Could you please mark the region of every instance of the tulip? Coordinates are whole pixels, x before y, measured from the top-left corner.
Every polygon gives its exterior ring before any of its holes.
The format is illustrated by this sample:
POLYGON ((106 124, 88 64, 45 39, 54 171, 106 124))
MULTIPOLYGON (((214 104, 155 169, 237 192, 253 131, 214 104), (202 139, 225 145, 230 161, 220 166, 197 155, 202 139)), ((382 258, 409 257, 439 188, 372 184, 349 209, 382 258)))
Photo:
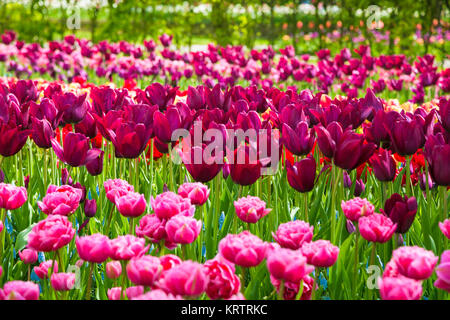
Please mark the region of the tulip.
POLYGON ((393 223, 391 219, 381 214, 374 214, 368 216, 362 217, 358 220, 359 230, 362 237, 368 241, 382 243, 389 241, 397 228, 397 224, 393 223))
POLYGON ((126 288, 125 293, 126 291, 126 295, 129 300, 132 300, 137 297, 142 295, 144 292, 144 286, 131 286, 133 287, 126 288))
POLYGON ((55 137, 55 132, 52 127, 49 121, 45 119, 41 120, 36 118, 32 118, 32 128, 31 126, 32 134, 32 138, 36 145, 41 148, 47 149, 52 147, 51 139, 55 137))
POLYGON ((75 233, 71 223, 66 216, 56 215, 51 215, 37 223, 32 229, 28 236, 28 247, 37 251, 49 252, 58 250, 69 243, 72 239, 75 233))
POLYGON ((122 272, 122 267, 120 261, 111 261, 107 263, 105 268, 106 270, 107 277, 111 279, 118 279, 122 272))
POLYGON ((363 135, 357 134, 350 130, 346 130, 342 135, 339 140, 337 144, 336 151, 334 155, 334 161, 337 166, 343 169, 352 170, 358 167, 369 159, 372 155, 376 148, 375 144, 370 142, 366 143, 363 135))
POLYGON ((22 260, 24 264, 33 264, 37 261, 38 257, 38 255, 36 251, 32 249, 25 249, 20 252, 19 251, 19 256, 21 260, 22 260))
POLYGON ((161 284, 162 288, 167 292, 177 295, 195 297, 200 295, 206 290, 208 283, 208 276, 205 267, 198 263, 187 260, 165 272, 165 276, 161 284))
POLYGON ((420 148, 424 145, 425 141, 423 130, 421 126, 417 120, 413 120, 406 118, 399 117, 396 121, 393 122, 392 126, 389 131, 389 133, 392 143, 392 147, 395 152, 402 156, 412 155, 420 148))
POLYGON ((29 130, 22 130, 18 127, 14 125, 10 124, 3 124, 2 125, 0 121, 0 155, 4 157, 9 157, 14 155, 20 151, 25 144, 29 135, 32 132, 29 130))
POLYGON ((443 135, 439 133, 437 136, 432 135, 428 137, 427 141, 425 145, 425 155, 430 167, 430 173, 433 180, 437 185, 447 187, 445 186, 450 186, 450 165, 448 160, 450 156, 450 144, 446 143, 445 139, 443 135))
POLYGON ((299 192, 305 193, 310 191, 313 189, 316 176, 316 164, 314 158, 309 157, 296 162, 292 165, 288 160, 286 163, 287 175, 287 179, 290 186, 299 192))
POLYGON ((390 218, 393 222, 397 224, 397 228, 396 232, 402 234, 406 233, 409 229, 413 222, 417 212, 417 202, 415 197, 411 197, 409 198, 405 195, 403 199, 399 194, 395 193, 388 199, 386 201, 384 205, 384 209, 383 213, 390 218))
POLYGON ((121 298, 122 292, 122 288, 120 287, 114 287, 110 289, 108 289, 107 294, 109 300, 120 300, 121 298))
POLYGON ((336 151, 337 145, 343 133, 342 127, 338 122, 333 121, 324 128, 323 126, 319 125, 315 127, 315 131, 317 134, 317 142, 321 152, 328 158, 333 158, 336 151))
POLYGON ((126 235, 124 236, 118 236, 117 238, 110 240, 111 250, 111 255, 110 257, 114 260, 129 260, 134 257, 138 256, 148 250, 148 247, 145 247, 145 239, 139 238, 132 235, 126 235))
POLYGON ((172 142, 172 135, 175 130, 180 129, 188 129, 192 121, 192 117, 191 112, 189 108, 185 103, 179 103, 175 106, 169 106, 165 112, 156 111, 153 115, 153 119, 154 131, 155 135, 161 142, 166 143, 172 142))
POLYGON ((450 239, 450 219, 447 219, 443 222, 439 222, 439 227, 443 234, 449 239, 450 239))
POLYGON ((375 153, 370 159, 370 163, 373 169, 373 172, 376 178, 380 181, 393 181, 395 177, 396 169, 396 164, 393 157, 391 156, 389 151, 381 149, 380 153, 375 153))
POLYGON ((115 148, 115 154, 117 158, 124 158, 133 159, 138 158, 145 149, 150 138, 152 133, 152 127, 147 127, 141 123, 126 122, 122 122, 115 131, 109 130, 110 139, 113 144, 115 148))
POLYGON ((53 273, 51 276, 51 284, 52 288, 56 291, 67 291, 73 289, 73 288, 75 284, 75 274, 73 273, 53 273))
POLYGON ((166 224, 165 229, 167 236, 168 241, 172 243, 187 244, 194 242, 197 238, 201 230, 202 226, 202 222, 195 219, 191 217, 180 215, 178 215, 171 218, 166 224))
POLYGON ((204 144, 202 147, 198 146, 194 146, 187 151, 182 154, 182 160, 187 170, 195 181, 205 183, 213 179, 219 173, 222 168, 223 164, 223 158, 218 155, 214 155, 209 158, 209 154, 205 154, 205 150, 206 146, 204 144), (196 154, 199 154, 201 160, 200 162, 196 162, 196 154))
POLYGON ((235 295, 239 293, 240 285, 240 281, 238 277, 235 273, 234 266, 230 263, 224 259, 219 257, 206 261, 204 265, 207 274, 209 279, 208 284, 206 289, 206 293, 210 299, 228 299, 235 295))
MULTIPOLYGON (((288 282, 284 282, 284 287, 283 300, 295 300, 299 292, 300 287, 299 283, 288 282)), ((312 292, 313 285, 317 287, 317 284, 314 283, 314 279, 311 276, 307 275, 303 279, 303 291, 300 300, 310 300, 312 292)), ((270 275, 270 280, 272 284, 276 289, 277 293, 280 294, 281 285, 281 281, 277 279, 270 275)))
POLYGON ((54 104, 53 100, 47 98, 43 98, 39 105, 34 102, 30 102, 29 113, 32 119, 41 120, 46 120, 50 123, 52 128, 56 129, 58 126, 62 116, 62 114, 58 114, 58 110, 54 104))
POLYGON ((54 261, 54 264, 53 261, 54 260, 49 260, 42 262, 39 266, 35 266, 33 270, 40 279, 44 279, 48 278, 49 269, 50 271, 53 264, 54 265, 53 268, 53 272, 58 272, 58 265, 57 261, 54 261))
POLYGON ((77 123, 81 122, 84 118, 89 108, 89 103, 86 99, 86 93, 78 97, 71 92, 65 92, 65 93, 54 95, 53 100, 60 114, 62 114, 62 120, 66 123, 77 123))
POLYGON ((89 200, 90 199, 86 199, 84 205, 84 212, 86 217, 90 218, 94 217, 97 211, 97 204, 95 199, 89 200))
POLYGON ((69 132, 64 139, 64 147, 62 147, 54 137, 51 142, 53 149, 60 160, 69 165, 75 167, 83 166, 95 159, 100 155, 101 151, 100 149, 90 149, 89 144, 89 140, 84 135, 76 133, 69 132))
POLYGON ((265 216, 270 213, 271 209, 266 209, 266 203, 257 197, 254 197, 249 195, 249 196, 241 198, 234 202, 235 210, 238 217, 243 221, 247 223, 255 223, 265 216))
POLYGON ((13 280, 15 281, 10 281, 4 284, 3 289, 4 300, 38 300, 40 292, 39 285, 29 281, 13 280))
POLYGON ((416 246, 410 246, 412 247, 404 246, 406 247, 401 247, 393 251, 393 255, 392 258, 396 265, 398 269, 399 273, 406 277, 417 280, 425 280, 431 276, 434 270, 434 268, 438 260, 438 257, 434 255, 432 251, 424 250, 426 249, 416 246))
POLYGON ((151 205, 153 210, 158 218, 163 219, 169 219, 174 216, 177 215, 193 216, 195 211, 195 206, 192 205, 189 199, 185 199, 178 195, 172 192, 168 191, 161 194, 157 195, 155 199, 151 198, 151 205))
POLYGON ((362 216, 371 216, 374 212, 374 206, 366 199, 364 199, 357 197, 344 202, 342 199, 341 206, 343 211, 345 215, 349 220, 354 222, 359 220, 362 216))
POLYGON ((315 268, 307 264, 307 260, 305 256, 303 256, 300 250, 294 250, 283 248, 279 248, 274 250, 268 255, 267 260, 267 266, 270 273, 274 278, 279 280, 296 283, 300 282, 305 276, 313 271, 315 268))
POLYGON ((169 86, 165 87, 159 83, 155 82, 150 85, 143 91, 141 90, 137 92, 137 99, 140 103, 144 103, 152 106, 157 105, 161 111, 166 110, 167 106, 172 105, 176 96, 178 87, 170 88, 169 86))
POLYGON ((110 257, 111 253, 111 247, 109 238, 106 236, 98 233, 92 235, 81 237, 76 237, 76 245, 77 251, 81 259, 93 263, 102 263, 110 257))
POLYGON ((117 197, 120 197, 130 192, 134 192, 134 187, 132 186, 127 182, 123 180, 119 179, 110 179, 104 182, 105 193, 109 201, 115 203, 117 197))
POLYGON ((59 187, 54 185, 50 185, 47 190, 47 194, 42 200, 37 202, 39 209, 43 211, 47 215, 59 215, 68 216, 74 213, 78 207, 83 195, 83 193, 80 189, 65 185, 59 187))
POLYGON ((282 133, 282 141, 286 148, 293 154, 298 156, 305 155, 311 152, 313 146, 315 141, 314 131, 308 129, 308 123, 305 121, 299 121, 294 131, 288 124, 283 124, 282 133))
POLYGON ((263 165, 261 161, 257 157, 256 150, 253 148, 246 145, 245 146, 241 145, 234 152, 234 161, 229 164, 230 170, 230 176, 234 182, 243 186, 251 185, 257 181, 261 175, 263 165))
POLYGON ((450 293, 450 250, 447 250, 442 253, 440 264, 436 267, 437 280, 434 282, 434 286, 440 289, 445 290, 450 293))
POLYGON ((159 258, 148 255, 144 255, 146 256, 132 258, 127 265, 126 272, 127 270, 127 275, 131 282, 137 285, 139 285, 151 287, 155 281, 157 281, 163 268, 162 267, 159 258))
POLYGON ((380 294, 382 300, 420 300, 422 293, 422 285, 420 281, 418 281, 404 277, 384 277, 378 279, 380 294))
POLYGON ((101 174, 103 170, 103 165, 104 151, 101 151, 99 155, 94 159, 86 163, 86 168, 90 175, 95 176, 97 176, 101 174))
POLYGON ((272 235, 275 240, 281 247, 296 250, 302 247, 303 244, 312 240, 313 234, 314 226, 311 226, 306 222, 299 220, 296 220, 280 224, 275 234, 273 232, 272 235))
POLYGON ((439 102, 439 113, 443 127, 448 131, 446 132, 450 132, 450 100, 446 99, 442 97, 439 102))
POLYGON ((316 267, 322 267, 327 268, 332 266, 337 260, 339 252, 339 248, 327 240, 318 240, 313 242, 307 242, 302 245, 301 250, 302 254, 307 258, 307 263, 316 267))
POLYGON ((82 134, 92 139, 96 137, 97 136, 97 132, 96 121, 93 115, 89 112, 87 112, 83 120, 75 125, 74 128, 75 132, 78 133, 82 134))
POLYGON ((139 216, 145 212, 146 206, 146 201, 144 195, 134 192, 129 192, 122 196, 116 198, 115 203, 120 214, 126 217, 134 218, 139 216))
POLYGON ((10 184, 0 183, 0 209, 11 210, 15 210, 21 207, 27 200, 27 192, 25 187, 16 187, 10 184))
POLYGON ((162 220, 155 214, 150 215, 146 215, 139 220, 139 224, 136 228, 136 235, 143 238, 145 237, 154 243, 158 243, 163 239, 167 237, 165 227, 167 220, 162 220))
POLYGON ((160 289, 155 289, 148 292, 138 296, 137 296, 131 299, 134 300, 182 300, 182 296, 174 295, 170 293, 166 293, 166 292, 160 289))
POLYGON ((185 183, 180 186, 178 190, 178 193, 181 197, 189 199, 193 205, 201 206, 202 205, 206 202, 209 196, 210 192, 209 188, 205 185, 201 183, 197 182, 199 183, 185 183))
POLYGON ((266 244, 261 239, 247 231, 244 231, 239 234, 229 234, 219 242, 219 252, 224 258, 233 263, 242 267, 251 267, 259 265, 265 257, 266 251, 266 244))

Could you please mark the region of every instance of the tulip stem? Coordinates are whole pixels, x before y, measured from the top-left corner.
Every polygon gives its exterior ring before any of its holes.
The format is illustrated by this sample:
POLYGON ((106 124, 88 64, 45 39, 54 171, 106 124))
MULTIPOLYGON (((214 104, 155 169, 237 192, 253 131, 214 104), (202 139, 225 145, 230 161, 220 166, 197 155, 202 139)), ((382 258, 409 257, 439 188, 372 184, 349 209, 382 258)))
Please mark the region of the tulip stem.
POLYGON ((246 281, 248 270, 246 267, 241 267, 242 271, 241 276, 241 291, 243 295, 245 292, 246 287, 247 283, 246 281))
POLYGON ((60 272, 64 272, 64 267, 62 263, 61 255, 60 254, 60 250, 58 250, 56 251, 58 259, 59 267, 60 272))
MULTIPOLYGON (((150 203, 151 195, 152 197, 153 185, 153 165, 154 161, 153 157, 154 149, 153 139, 151 139, 150 142, 150 176, 151 174, 150 183, 150 195, 148 203, 150 203)), ((149 206, 148 206, 149 208, 151 207, 149 206)))
POLYGON ((47 149, 44 149, 43 152, 43 176, 44 186, 44 190, 46 190, 47 186, 47 153, 47 149))
POLYGON ((109 236, 109 231, 111 223, 113 213, 114 209, 114 204, 112 204, 112 207, 109 214, 107 224, 105 235, 109 236))
POLYGON ((172 152, 172 147, 171 143, 168 144, 169 148, 169 159, 168 157, 169 165, 169 169, 170 179, 169 184, 170 182, 169 189, 172 191, 174 191, 174 177, 173 173, 172 152))
POLYGON ((359 226, 357 226, 355 230, 355 248, 354 261, 353 280, 353 297, 356 298, 357 276, 359 260, 358 247, 359 230, 359 226))
MULTIPOLYGON (((4 247, 5 237, 6 230, 2 230, 0 233, 0 240, 1 238, 0 245, 0 261, 3 261, 2 256, 4 247)), ((7 212, 6 209, 4 209, 0 208, 0 216, 2 224, 6 229, 5 224, 7 212)))
POLYGON ((306 191, 304 194, 304 200, 305 220, 307 222, 309 222, 308 213, 308 194, 306 191))
POLYGON ((181 246, 182 256, 183 260, 187 260, 188 256, 187 252, 187 248, 185 244, 182 244, 181 246))
POLYGON ((122 273, 122 278, 121 291, 120 300, 124 300, 125 297, 124 292, 125 282, 127 277, 126 273, 126 269, 127 263, 123 261, 122 262, 122 268, 123 272, 122 273))
POLYGON ((304 280, 302 279, 299 284, 299 290, 296 296, 295 300, 300 300, 302 295, 303 295, 304 285, 304 280))
POLYGON ((281 280, 280 285, 280 287, 278 295, 278 300, 284 300, 284 295, 285 285, 284 280, 281 280))
POLYGON ((134 233, 134 218, 130 218, 129 226, 130 226, 129 234, 133 235, 134 233))
POLYGON ((332 243, 335 243, 335 234, 336 214, 336 201, 335 197, 336 187, 336 183, 335 170, 334 161, 332 161, 331 172, 331 182, 332 192, 331 197, 332 195, 331 204, 331 235, 330 239, 332 243))
POLYGON ((93 271, 94 267, 94 263, 90 262, 89 273, 87 286, 86 295, 86 300, 90 300, 91 298, 91 287, 93 271))
POLYGON ((136 158, 135 161, 135 191, 138 192, 139 192, 139 165, 138 158, 136 158))
POLYGON ((313 285, 311 291, 311 300, 315 300, 316 287, 317 287, 318 282, 320 274, 320 272, 319 268, 316 268, 315 271, 315 273, 313 285))
POLYGON ((406 174, 406 185, 407 195, 409 196, 413 195, 412 194, 411 177, 410 166, 412 156, 406 156, 406 168, 405 166, 406 174))

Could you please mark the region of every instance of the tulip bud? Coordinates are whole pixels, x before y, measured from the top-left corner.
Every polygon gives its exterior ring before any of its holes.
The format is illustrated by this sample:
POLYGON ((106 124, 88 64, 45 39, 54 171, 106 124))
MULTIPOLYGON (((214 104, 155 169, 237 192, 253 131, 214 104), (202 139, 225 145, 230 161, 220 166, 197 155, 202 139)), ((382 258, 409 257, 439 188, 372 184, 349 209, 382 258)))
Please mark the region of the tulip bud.
POLYGON ((347 232, 348 230, 349 234, 353 233, 356 229, 354 225, 351 220, 348 220, 347 218, 346 224, 347 232))
POLYGON ((350 176, 347 172, 348 171, 343 171, 343 176, 344 188, 350 188, 352 184, 352 182, 350 176))
POLYGON ((73 273, 53 273, 51 276, 51 284, 52 288, 56 291, 66 291, 70 290, 74 287, 75 283, 75 274, 73 273))
POLYGON ((106 264, 106 273, 109 279, 116 279, 121 275, 122 271, 122 267, 120 261, 111 261, 106 264))
POLYGON ((355 186, 354 195, 355 197, 359 197, 364 191, 365 189, 365 185, 361 178, 360 179, 356 181, 355 186))
POLYGON ((25 264, 32 264, 36 262, 38 258, 38 255, 36 251, 32 249, 24 249, 23 251, 19 252, 19 256, 20 258, 24 263, 25 264))
POLYGON ((73 183, 73 181, 68 172, 67 168, 63 168, 62 171, 61 175, 62 179, 62 184, 65 185, 72 185, 73 183))
POLYGON ((103 167, 103 165, 104 151, 101 151, 101 152, 98 157, 97 157, 86 164, 86 168, 90 175, 95 176, 96 176, 102 173, 103 167))
POLYGON ((95 216, 97 209, 97 204, 95 199, 90 200, 88 199, 85 200, 84 208, 85 216, 89 218, 91 218, 95 216))
POLYGON ((74 184, 73 187, 78 189, 82 191, 82 195, 80 201, 80 203, 83 203, 86 199, 86 187, 82 185, 80 185, 82 184, 78 182, 74 184))
POLYGON ((28 189, 29 181, 30 181, 30 177, 29 175, 25 177, 24 180, 24 186, 27 190, 28 189))

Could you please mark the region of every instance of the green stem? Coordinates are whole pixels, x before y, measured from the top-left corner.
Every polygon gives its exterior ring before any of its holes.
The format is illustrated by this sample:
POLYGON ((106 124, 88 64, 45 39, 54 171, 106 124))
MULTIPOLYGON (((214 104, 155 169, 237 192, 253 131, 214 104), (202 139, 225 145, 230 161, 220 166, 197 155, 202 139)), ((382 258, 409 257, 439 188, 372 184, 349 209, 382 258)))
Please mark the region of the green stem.
POLYGON ((412 194, 411 177, 410 166, 412 156, 406 156, 406 168, 405 166, 406 172, 406 185, 407 195, 409 196, 413 195, 412 194))
POLYGON ((89 270, 89 274, 87 286, 86 295, 86 300, 90 300, 91 298, 91 287, 93 271, 94 267, 94 263, 91 262, 90 265, 89 270))
POLYGON ((319 268, 316 268, 315 271, 314 281, 313 286, 311 290, 311 300, 315 300, 316 287, 318 286, 318 282, 320 274, 320 272, 319 268))
POLYGON ((332 161, 331 174, 332 199, 331 200, 331 241, 332 243, 336 243, 335 238, 336 230, 336 198, 336 185, 335 168, 334 161, 332 161))
POLYGON ((304 194, 304 207, 305 221, 308 222, 309 222, 308 211, 308 194, 306 191, 304 194))
POLYGON ((278 295, 278 300, 284 300, 284 295, 285 285, 284 280, 281 280, 280 285, 280 287, 278 295))
POLYGON ((359 255, 358 253, 359 249, 358 245, 359 231, 359 226, 356 226, 356 229, 354 233, 355 235, 355 244, 354 259, 353 278, 353 294, 352 296, 356 299, 357 276, 359 260, 359 255))

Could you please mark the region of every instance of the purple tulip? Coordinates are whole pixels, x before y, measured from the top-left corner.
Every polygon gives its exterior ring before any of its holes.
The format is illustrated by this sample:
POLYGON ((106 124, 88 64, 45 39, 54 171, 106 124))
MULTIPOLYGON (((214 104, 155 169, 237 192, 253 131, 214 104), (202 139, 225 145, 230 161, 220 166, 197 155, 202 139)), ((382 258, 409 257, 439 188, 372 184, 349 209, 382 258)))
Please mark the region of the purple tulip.
POLYGON ((77 96, 71 92, 67 92, 62 94, 59 94, 53 97, 53 100, 60 114, 62 114, 62 120, 66 123, 77 123, 81 122, 84 118, 89 108, 89 103, 86 99, 86 93, 80 96, 77 96))
POLYGON ((429 136, 425 145, 425 156, 430 167, 430 173, 433 180, 437 185, 442 186, 450 186, 450 145, 445 139, 444 135, 440 133, 436 135, 431 135, 429 136))
POLYGON ((392 125, 389 131, 390 136, 392 143, 393 150, 401 156, 412 155, 420 148, 424 145, 425 141, 424 133, 422 127, 419 122, 415 119, 413 120, 407 117, 398 117, 396 121, 392 125))
POLYGON ((305 193, 310 191, 313 189, 316 175, 316 164, 314 158, 309 157, 296 162, 292 165, 288 160, 286 163, 287 175, 287 179, 290 186, 299 192, 305 193))
POLYGON ((315 142, 315 138, 314 131, 308 129, 308 124, 304 121, 299 121, 296 127, 294 132, 287 124, 283 124, 282 135, 282 139, 283 143, 288 150, 295 155, 299 156, 304 155, 310 153, 315 142))
POLYGON ((81 134, 77 133, 69 132, 65 137, 63 147, 59 144, 55 138, 52 139, 51 142, 53 149, 60 160, 69 165, 75 167, 83 166, 98 157, 101 152, 101 149, 90 149, 89 144, 88 138, 81 134))
POLYGON ((406 195, 402 198, 399 194, 395 193, 388 199, 387 199, 384 205, 384 210, 380 210, 387 216, 395 223, 397 223, 397 228, 396 232, 402 234, 407 232, 411 226, 415 218, 417 211, 417 202, 415 197, 408 198, 406 195))
POLYGON ((95 199, 89 200, 90 199, 86 199, 84 205, 84 212, 86 216, 86 217, 90 218, 94 217, 97 211, 97 204, 95 199))
POLYGON ((41 148, 46 149, 51 148, 51 139, 55 137, 55 132, 51 125, 49 121, 45 119, 40 120, 36 118, 32 118, 32 138, 36 145, 41 148))
POLYGON ((90 175, 95 176, 96 176, 102 173, 103 167, 103 165, 104 151, 102 150, 99 155, 99 156, 92 160, 86 163, 86 168, 90 175))
POLYGON ((31 132, 30 130, 19 130, 21 129, 11 123, 9 124, 0 124, 0 154, 4 157, 9 157, 14 155, 20 151, 25 144, 28 136, 31 132))
POLYGON ((381 149, 382 150, 374 154, 370 159, 370 163, 373 169, 373 172, 376 178, 380 181, 393 181, 395 177, 396 171, 396 164, 394 158, 391 156, 389 151, 381 149))

